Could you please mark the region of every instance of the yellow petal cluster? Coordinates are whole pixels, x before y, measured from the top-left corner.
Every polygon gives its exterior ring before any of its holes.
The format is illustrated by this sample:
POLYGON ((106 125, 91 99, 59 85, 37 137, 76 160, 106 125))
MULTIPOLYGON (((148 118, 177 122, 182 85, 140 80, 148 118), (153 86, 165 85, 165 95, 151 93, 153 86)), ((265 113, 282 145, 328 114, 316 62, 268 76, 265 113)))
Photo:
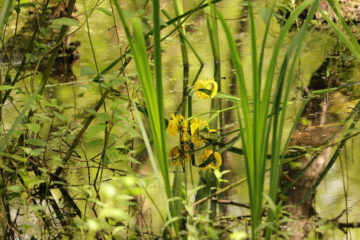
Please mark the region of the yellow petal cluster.
POLYGON ((190 121, 191 143, 192 142, 195 146, 199 146, 202 141, 203 141, 200 135, 200 130, 201 130, 205 127, 209 128, 207 121, 198 119, 199 118, 195 118, 190 121))
POLYGON ((205 79, 200 79, 195 83, 194 87, 196 91, 196 94, 198 98, 206 99, 210 96, 206 93, 198 90, 202 89, 211 91, 210 97, 213 98, 217 93, 218 88, 218 84, 212 79, 211 80, 205 79))
MULTIPOLYGON (((184 170, 185 163, 189 162, 191 158, 190 151, 190 143, 192 143, 198 147, 201 143, 206 141, 206 137, 201 136, 200 134, 203 130, 207 131, 208 137, 211 132, 216 131, 210 129, 207 121, 196 118, 194 118, 188 123, 181 114, 178 115, 172 114, 168 124, 168 130, 171 135, 176 136, 180 135, 179 142, 180 142, 179 146, 176 146, 171 149, 169 153, 169 158, 171 159, 174 166, 182 166, 184 170)), ((222 162, 221 156, 218 152, 214 152, 212 148, 205 148, 201 155, 199 159, 200 165, 204 171, 205 170, 211 168, 217 169, 221 166, 222 162)))
POLYGON ((213 158, 211 162, 201 169, 206 170, 209 168, 219 169, 222 163, 222 159, 220 154, 219 152, 215 152, 210 148, 205 148, 200 156, 199 161, 199 165, 200 165, 208 161, 209 158, 213 158))
POLYGON ((189 150, 190 152, 190 148, 189 144, 184 144, 182 149, 178 146, 173 147, 170 151, 169 154, 169 156, 175 166, 183 166, 183 162, 187 163, 188 162, 190 161, 190 155, 189 150))
MULTIPOLYGON (((179 132, 183 132, 187 134, 187 131, 188 123, 181 114, 175 116, 173 113, 171 116, 171 120, 169 120, 168 129, 168 131, 171 135, 176 136, 179 132)), ((187 135, 187 139, 188 137, 187 135)))

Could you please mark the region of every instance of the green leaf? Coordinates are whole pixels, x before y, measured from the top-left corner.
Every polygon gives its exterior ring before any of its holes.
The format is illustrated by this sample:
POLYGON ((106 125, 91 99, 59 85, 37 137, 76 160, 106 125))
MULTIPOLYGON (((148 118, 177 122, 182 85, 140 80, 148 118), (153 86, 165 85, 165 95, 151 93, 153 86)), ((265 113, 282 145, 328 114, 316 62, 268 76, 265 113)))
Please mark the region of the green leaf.
POLYGON ((6 23, 6 21, 8 16, 11 12, 11 6, 12 0, 5 0, 4 2, 3 0, 2 10, 1 8, 0 17, 0 36, 2 33, 2 31, 4 23, 6 23))
POLYGON ((26 123, 26 128, 35 133, 39 132, 41 130, 41 126, 38 124, 32 123, 28 123, 27 125, 26 123))
POLYGON ((97 7, 96 10, 98 10, 102 12, 107 15, 112 17, 113 16, 112 12, 105 8, 101 7, 97 7))
POLYGON ((126 160, 133 163, 137 164, 141 164, 141 162, 140 162, 136 159, 130 156, 127 156, 126 160))
POLYGON ((96 124, 92 126, 88 129, 87 136, 88 139, 91 139, 92 138, 97 134, 101 132, 105 131, 106 124, 100 123, 101 124, 96 124))
POLYGON ((99 113, 96 115, 97 119, 101 120, 103 122, 109 121, 111 118, 109 114, 110 113, 104 112, 100 113, 99 113))
POLYGON ((35 157, 40 155, 46 150, 43 148, 34 148, 36 149, 31 149, 30 155, 32 156, 36 156, 35 157))
POLYGON ((24 164, 27 160, 27 159, 17 155, 13 154, 9 154, 3 153, 2 155, 6 157, 11 158, 17 161, 24 162, 24 164))
POLYGON ((47 143, 39 139, 27 139, 26 142, 28 144, 39 147, 44 147, 48 144, 47 143))
POLYGON ((49 27, 54 26, 55 26, 55 28, 59 26, 64 25, 69 27, 74 26, 78 26, 79 24, 80 23, 76 20, 71 18, 63 17, 61 18, 54 19, 50 21, 53 24, 49 27))
POLYGON ((124 13, 125 18, 132 18, 141 16, 144 12, 142 9, 139 10, 135 12, 129 11, 130 10, 124 11, 123 15, 124 13))
POLYGON ((12 89, 15 89, 17 87, 8 85, 2 85, 4 86, 0 86, 0 91, 4 91, 12 89))
POLYGON ((26 113, 30 108, 35 98, 36 94, 32 94, 32 95, 28 100, 26 104, 23 108, 19 115, 13 123, 10 129, 7 133, 0 146, 0 153, 4 152, 8 144, 12 138, 12 136, 16 131, 18 126, 22 121, 25 116, 26 113))
POLYGON ((214 96, 214 98, 218 98, 232 101, 236 102, 240 102, 240 98, 232 95, 220 92, 216 92, 218 93, 214 96))
POLYGON ((8 186, 7 189, 9 192, 20 193, 24 190, 23 189, 21 186, 17 185, 10 185, 12 186, 8 186))
POLYGON ((55 111, 53 112, 56 117, 61 120, 61 121, 66 122, 68 121, 67 117, 62 114, 55 111))

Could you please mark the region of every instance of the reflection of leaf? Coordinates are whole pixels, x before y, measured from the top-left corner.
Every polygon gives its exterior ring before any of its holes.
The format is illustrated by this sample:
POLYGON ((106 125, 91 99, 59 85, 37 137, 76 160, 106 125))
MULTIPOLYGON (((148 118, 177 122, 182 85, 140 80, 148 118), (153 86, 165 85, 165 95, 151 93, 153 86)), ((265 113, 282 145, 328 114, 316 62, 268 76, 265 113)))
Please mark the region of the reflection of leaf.
POLYGON ((97 74, 97 71, 90 67, 86 66, 82 66, 81 69, 80 75, 81 77, 86 76, 93 76, 97 74))
POLYGON ((76 20, 71 18, 64 17, 60 18, 54 19, 50 21, 52 23, 52 27, 54 25, 61 25, 59 26, 63 25, 71 27, 71 26, 75 26, 79 25, 79 22, 76 20))
POLYGON ((267 23, 268 22, 271 15, 271 13, 272 9, 267 7, 263 7, 265 8, 260 8, 259 10, 259 14, 261 18, 264 22, 265 23, 267 23))
POLYGON ((98 10, 104 13, 109 16, 113 16, 112 12, 105 8, 101 7, 97 7, 96 10, 98 10))
POLYGON ((96 124, 92 126, 88 129, 87 138, 90 139, 93 137, 97 134, 105 130, 106 124, 100 123, 101 124, 96 124))

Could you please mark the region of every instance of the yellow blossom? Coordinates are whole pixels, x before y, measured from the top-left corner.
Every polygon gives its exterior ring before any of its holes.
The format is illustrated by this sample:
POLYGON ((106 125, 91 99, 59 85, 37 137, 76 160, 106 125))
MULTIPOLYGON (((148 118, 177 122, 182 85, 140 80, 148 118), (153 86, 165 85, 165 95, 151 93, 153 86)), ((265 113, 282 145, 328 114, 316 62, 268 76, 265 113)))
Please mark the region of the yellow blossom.
POLYGON ((180 141, 183 143, 185 143, 189 141, 189 135, 187 131, 183 131, 182 130, 181 135, 180 141))
POLYGON ((204 127, 208 127, 208 123, 204 120, 201 120, 197 118, 195 118, 190 121, 190 126, 191 138, 192 144, 193 142, 195 146, 199 146, 202 141, 202 139, 199 132, 204 127))
POLYGON ((199 162, 200 166, 206 164, 207 165, 203 166, 202 167, 203 170, 207 170, 208 168, 212 168, 219 169, 222 163, 222 159, 220 154, 219 152, 215 152, 210 148, 205 148, 201 155, 200 154, 199 162), (205 163, 209 162, 211 163, 207 164, 205 163))
POLYGON ((182 151, 181 148, 178 146, 176 146, 171 149, 169 153, 169 156, 172 161, 174 166, 183 166, 183 162, 185 161, 185 163, 189 162, 190 160, 190 154, 189 152, 190 148, 189 144, 185 144, 184 143, 182 151))
POLYGON ((214 152, 213 157, 214 155, 215 160, 215 164, 214 162, 211 162, 209 166, 210 166, 216 169, 219 169, 222 164, 222 160, 221 156, 219 152, 214 152))
POLYGON ((205 128, 206 128, 208 132, 208 136, 207 136, 208 138, 211 132, 216 132, 216 130, 212 129, 209 128, 209 125, 207 121, 205 120, 201 120, 197 118, 195 118, 190 121, 191 142, 196 146, 199 146, 201 142, 203 142, 204 141, 202 137, 200 135, 200 130, 202 130, 205 128))
POLYGON ((176 117, 173 113, 171 116, 171 120, 169 120, 168 129, 169 133, 174 136, 176 136, 179 131, 188 133, 187 132, 187 129, 188 123, 180 113, 180 115, 176 115, 176 117))
POLYGON ((198 98, 206 99, 210 96, 206 93, 198 90, 202 89, 211 91, 210 97, 213 98, 217 93, 218 88, 218 84, 212 79, 212 80, 199 79, 195 84, 194 86, 198 98))

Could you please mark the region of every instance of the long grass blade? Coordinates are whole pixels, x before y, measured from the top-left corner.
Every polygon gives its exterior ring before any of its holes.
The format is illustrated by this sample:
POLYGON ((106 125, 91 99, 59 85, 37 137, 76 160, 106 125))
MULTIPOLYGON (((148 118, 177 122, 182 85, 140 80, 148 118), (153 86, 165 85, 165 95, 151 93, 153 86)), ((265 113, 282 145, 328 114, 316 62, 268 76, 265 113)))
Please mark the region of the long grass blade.
POLYGON ((2 7, 0 15, 0 36, 2 36, 2 32, 4 24, 6 21, 7 17, 8 17, 11 10, 12 0, 5 0, 2 7))

